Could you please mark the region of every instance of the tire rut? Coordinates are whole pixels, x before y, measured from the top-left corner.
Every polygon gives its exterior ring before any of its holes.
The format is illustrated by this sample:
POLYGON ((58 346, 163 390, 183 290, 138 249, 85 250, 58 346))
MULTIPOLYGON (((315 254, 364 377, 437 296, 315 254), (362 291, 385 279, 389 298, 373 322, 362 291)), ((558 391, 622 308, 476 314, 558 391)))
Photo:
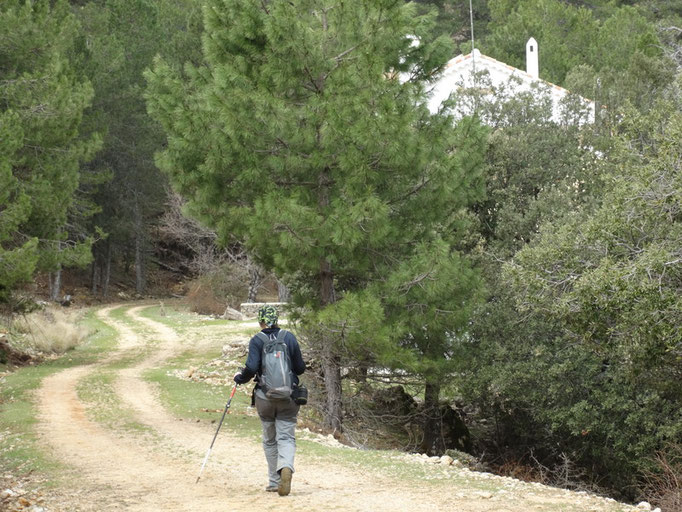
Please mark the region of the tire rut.
MULTIPOLYGON (((166 325, 140 315, 141 306, 127 311, 130 318, 155 333, 155 337, 162 340, 159 344, 157 352, 134 367, 123 371, 117 387, 119 394, 137 413, 138 420, 153 428, 167 444, 203 456, 213 435, 205 426, 179 421, 167 412, 160 404, 157 394, 140 376, 148 368, 158 366, 184 349, 177 333, 166 325)), ((373 486, 370 490, 358 480, 358 476, 344 468, 320 466, 312 469, 299 464, 292 496, 299 497, 299 503, 287 505, 290 510, 310 510, 319 506, 334 510, 339 504, 339 498, 345 494, 352 496, 355 503, 358 495, 369 494, 373 496, 363 499, 361 505, 346 503, 340 510, 367 510, 366 506, 372 502, 371 510, 395 510, 394 506, 386 508, 386 499, 391 497, 392 492, 389 486, 373 486), (328 479, 332 486, 315 484, 315 480, 321 480, 318 473, 335 475, 333 479, 328 479)), ((265 484, 265 461, 260 445, 223 431, 211 454, 211 474, 223 474, 227 467, 240 478, 230 478, 228 494, 249 494, 255 491, 259 493, 251 503, 263 506, 273 505, 273 495, 260 492, 265 484)), ((108 322, 116 327, 124 338, 140 336, 133 330, 108 318, 108 322)), ((423 499, 413 504, 416 510, 422 510, 423 499)), ((410 498, 406 496, 406 501, 411 502, 410 498)), ((228 330, 225 336, 231 336, 228 330)))
MULTIPOLYGON (((101 369, 106 365, 141 347, 131 338, 122 337, 118 347, 111 355, 97 364, 72 368, 46 378, 38 392, 39 416, 43 438, 48 442, 58 459, 73 467, 80 473, 79 486, 88 490, 88 503, 71 504, 67 510, 193 510, 198 505, 207 510, 223 510, 224 506, 218 484, 208 481, 202 486, 189 486, 190 475, 195 469, 195 465, 179 461, 155 450, 144 449, 136 437, 124 437, 119 433, 110 431, 88 418, 86 405, 79 399, 77 391, 78 382, 101 369)), ((100 317, 105 316, 111 308, 100 311, 100 317)))

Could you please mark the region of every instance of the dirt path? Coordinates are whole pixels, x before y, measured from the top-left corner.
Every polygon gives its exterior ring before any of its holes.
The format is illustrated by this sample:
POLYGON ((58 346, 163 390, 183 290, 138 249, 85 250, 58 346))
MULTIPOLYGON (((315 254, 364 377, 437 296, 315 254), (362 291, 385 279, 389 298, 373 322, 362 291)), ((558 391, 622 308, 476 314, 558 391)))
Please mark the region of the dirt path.
POLYGON ((430 512, 443 510, 484 511, 567 510, 623 510, 603 501, 554 490, 530 488, 521 493, 517 484, 495 483, 495 491, 485 492, 461 485, 462 474, 451 485, 411 479, 406 482, 378 471, 307 460, 299 456, 291 496, 283 498, 263 491, 265 480, 265 463, 260 444, 222 432, 199 484, 194 484, 201 461, 216 426, 179 421, 162 407, 156 389, 142 378, 143 372, 160 366, 183 349, 178 333, 166 326, 140 315, 143 305, 125 310, 129 321, 124 323, 112 317, 110 308, 99 310, 98 317, 119 332, 117 349, 97 364, 68 369, 45 379, 38 393, 40 428, 44 441, 59 459, 67 463, 80 484, 78 490, 47 506, 49 511, 227 511, 234 512, 260 510, 312 511, 394 511, 430 512), (77 397, 78 382, 105 369, 115 374, 114 389, 124 406, 133 412, 135 420, 155 432, 154 441, 146 441, 137 435, 112 430, 88 418, 86 405, 77 397), (135 354, 145 354, 132 365, 106 366, 128 360, 135 354))

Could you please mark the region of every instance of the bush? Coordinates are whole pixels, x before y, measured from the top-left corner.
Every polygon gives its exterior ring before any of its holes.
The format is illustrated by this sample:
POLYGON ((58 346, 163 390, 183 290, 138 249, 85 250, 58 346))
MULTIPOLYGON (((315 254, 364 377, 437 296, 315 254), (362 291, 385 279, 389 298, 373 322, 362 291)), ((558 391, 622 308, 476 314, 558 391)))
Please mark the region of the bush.
POLYGON ((531 453, 546 481, 575 488, 599 486, 621 499, 636 500, 644 472, 654 470, 649 456, 663 447, 682 438, 681 385, 670 373, 651 366, 635 366, 632 360, 614 348, 605 355, 595 343, 579 343, 562 332, 562 325, 551 314, 522 315, 502 296, 489 305, 471 330, 477 341, 471 344, 469 371, 461 377, 459 390, 466 401, 475 407, 475 425, 469 425, 477 442, 477 453, 487 453, 487 460, 516 460, 528 464, 531 453))
POLYGON ((246 269, 236 265, 225 264, 212 271, 196 279, 190 284, 187 299, 192 311, 200 314, 211 315, 222 315, 228 306, 237 309, 246 298, 248 294, 247 285, 249 278, 246 269))

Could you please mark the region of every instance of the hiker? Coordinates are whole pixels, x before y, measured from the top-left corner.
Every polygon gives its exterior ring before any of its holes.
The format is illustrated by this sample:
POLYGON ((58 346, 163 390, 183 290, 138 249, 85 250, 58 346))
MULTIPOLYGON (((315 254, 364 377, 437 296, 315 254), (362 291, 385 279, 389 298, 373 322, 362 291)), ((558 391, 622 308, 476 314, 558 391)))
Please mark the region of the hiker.
POLYGON ((292 475, 294 471, 295 439, 295 429, 299 407, 290 396, 291 389, 298 385, 298 375, 303 374, 306 368, 297 339, 291 332, 282 329, 277 325, 278 315, 276 308, 270 305, 265 305, 259 309, 257 317, 262 330, 250 339, 247 359, 244 368, 233 377, 237 385, 246 383, 255 376, 257 383, 254 391, 256 408, 262 423, 263 433, 263 446, 268 466, 268 475, 269 479, 266 491, 273 492, 277 491, 280 496, 286 496, 290 493, 292 475), (276 390, 268 389, 266 382, 272 382, 272 376, 264 375, 264 371, 271 367, 264 352, 265 345, 276 341, 285 343, 286 349, 283 353, 288 355, 288 361, 276 360, 289 370, 290 386, 288 393, 283 393, 278 398, 276 390))

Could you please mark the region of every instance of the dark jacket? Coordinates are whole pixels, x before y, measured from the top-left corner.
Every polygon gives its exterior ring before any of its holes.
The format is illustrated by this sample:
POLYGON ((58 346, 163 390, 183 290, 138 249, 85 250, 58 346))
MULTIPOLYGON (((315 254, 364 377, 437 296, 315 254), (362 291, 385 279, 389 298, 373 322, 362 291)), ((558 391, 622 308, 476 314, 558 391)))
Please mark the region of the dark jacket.
MULTIPOLYGON (((238 384, 244 384, 248 382, 255 376, 260 376, 262 373, 261 365, 262 353, 264 342, 259 336, 254 336, 249 343, 248 354, 244 369, 234 377, 234 381, 238 384)), ((287 350, 290 356, 293 375, 293 383, 297 385, 299 382, 298 375, 303 374, 306 368, 297 339, 290 331, 287 331, 284 337, 284 341, 287 346, 287 350)), ((276 335, 280 330, 279 326, 278 327, 266 328, 261 331, 268 336, 272 334, 276 335)))

